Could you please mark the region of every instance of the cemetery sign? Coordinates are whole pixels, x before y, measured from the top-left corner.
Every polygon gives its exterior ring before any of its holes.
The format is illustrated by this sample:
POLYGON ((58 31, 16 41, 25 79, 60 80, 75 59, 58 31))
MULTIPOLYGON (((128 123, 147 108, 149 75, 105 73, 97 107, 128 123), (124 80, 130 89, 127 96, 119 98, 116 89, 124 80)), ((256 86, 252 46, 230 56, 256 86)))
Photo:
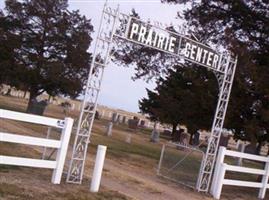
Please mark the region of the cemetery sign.
POLYGON ((131 18, 129 25, 126 30, 126 34, 128 39, 146 46, 157 49, 164 52, 179 56, 182 55, 185 59, 207 67, 217 70, 219 65, 220 58, 219 54, 209 47, 203 44, 186 37, 180 34, 166 30, 156 26, 141 22, 141 21, 135 18, 131 18))

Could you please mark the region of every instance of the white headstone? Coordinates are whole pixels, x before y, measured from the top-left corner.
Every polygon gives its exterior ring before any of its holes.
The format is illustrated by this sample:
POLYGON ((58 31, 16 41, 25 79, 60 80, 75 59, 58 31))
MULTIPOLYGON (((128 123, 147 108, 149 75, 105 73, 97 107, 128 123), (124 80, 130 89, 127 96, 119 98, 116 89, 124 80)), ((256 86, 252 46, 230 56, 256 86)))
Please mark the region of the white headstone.
POLYGON ((113 122, 109 122, 107 128, 106 136, 107 135, 108 136, 112 136, 112 134, 113 122))

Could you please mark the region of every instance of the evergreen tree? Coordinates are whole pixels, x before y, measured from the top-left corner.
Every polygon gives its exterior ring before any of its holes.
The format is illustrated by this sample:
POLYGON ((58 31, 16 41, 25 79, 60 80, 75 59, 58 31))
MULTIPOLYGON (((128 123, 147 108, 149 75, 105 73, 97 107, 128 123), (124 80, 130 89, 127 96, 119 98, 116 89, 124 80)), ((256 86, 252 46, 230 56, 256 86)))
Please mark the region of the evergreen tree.
MULTIPOLYGON (((78 11, 69 11, 67 0, 25 0, 21 1, 13 0, 6 0, 6 15, 0 18, 10 24, 15 24, 15 27, 10 28, 6 28, 1 25, 0 29, 6 36, 6 44, 12 45, 14 37, 18 38, 19 43, 16 47, 9 46, 4 50, 13 57, 12 62, 12 69, 13 73, 6 73, 6 79, 10 85, 14 86, 23 85, 25 89, 30 92, 30 98, 27 110, 31 110, 32 102, 39 95, 46 91, 50 96, 62 95, 75 97, 79 95, 83 88, 88 74, 90 64, 91 56, 87 51, 92 41, 91 35, 93 28, 90 21, 85 18, 85 16, 81 16, 78 11)), ((3 67, 3 58, 0 63, 4 73, 11 69, 3 67)))
POLYGON ((211 127, 216 105, 218 90, 216 80, 212 73, 203 68, 197 67, 185 67, 177 66, 175 71, 170 69, 167 76, 164 78, 160 77, 157 82, 157 86, 153 92, 147 89, 148 97, 139 101, 140 109, 142 112, 148 114, 152 120, 157 120, 163 123, 171 124, 173 128, 173 134, 175 134, 176 128, 180 123, 186 125, 191 135, 195 133, 197 130, 202 129, 209 130, 211 127))
POLYGON ((4 16, 4 14, 0 9, 0 62, 0 84, 5 83, 11 85, 16 85, 18 84, 16 79, 15 64, 15 49, 19 48, 21 43, 20 42, 20 36, 10 33, 15 30, 18 23, 14 21, 10 21, 10 19, 4 16))
POLYGON ((176 3, 189 3, 191 7, 183 15, 193 29, 204 39, 218 45, 222 45, 238 55, 238 65, 235 77, 235 81, 231 97, 231 101, 229 106, 226 126, 235 130, 235 137, 251 141, 254 146, 259 143, 258 147, 261 146, 261 143, 269 140, 269 86, 268 82, 269 78, 269 5, 268 1, 264 0, 259 1, 253 0, 246 1, 242 0, 233 1, 215 0, 202 0, 194 3, 190 3, 192 1, 180 0, 163 0, 163 2, 176 3))

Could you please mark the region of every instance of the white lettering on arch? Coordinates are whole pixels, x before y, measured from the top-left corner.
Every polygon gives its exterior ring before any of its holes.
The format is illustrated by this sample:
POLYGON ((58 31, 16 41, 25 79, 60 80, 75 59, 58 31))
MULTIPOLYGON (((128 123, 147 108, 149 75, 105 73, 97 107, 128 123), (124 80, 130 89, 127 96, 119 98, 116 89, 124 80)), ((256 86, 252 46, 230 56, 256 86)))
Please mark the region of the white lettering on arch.
POLYGON ((130 39, 133 39, 133 36, 138 33, 138 26, 139 28, 138 24, 134 23, 133 22, 130 35, 130 39))
POLYGON ((185 47, 184 54, 186 58, 187 56, 187 59, 190 55, 190 51, 189 51, 191 47, 191 44, 187 42, 185 47))
POLYGON ((142 26, 141 27, 139 32, 138 41, 144 43, 145 39, 146 31, 146 27, 142 26))

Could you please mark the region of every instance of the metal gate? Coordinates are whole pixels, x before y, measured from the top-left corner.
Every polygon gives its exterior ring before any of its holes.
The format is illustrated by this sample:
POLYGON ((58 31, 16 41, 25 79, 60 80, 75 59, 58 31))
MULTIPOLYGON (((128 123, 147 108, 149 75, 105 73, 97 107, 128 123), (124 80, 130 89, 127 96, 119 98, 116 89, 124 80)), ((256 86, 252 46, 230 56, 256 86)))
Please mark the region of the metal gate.
POLYGON ((201 169, 201 165, 204 159, 205 155, 203 151, 198 148, 174 143, 168 143, 163 145, 157 171, 157 175, 162 177, 184 185, 193 188, 197 188, 199 182, 198 180, 201 169))

